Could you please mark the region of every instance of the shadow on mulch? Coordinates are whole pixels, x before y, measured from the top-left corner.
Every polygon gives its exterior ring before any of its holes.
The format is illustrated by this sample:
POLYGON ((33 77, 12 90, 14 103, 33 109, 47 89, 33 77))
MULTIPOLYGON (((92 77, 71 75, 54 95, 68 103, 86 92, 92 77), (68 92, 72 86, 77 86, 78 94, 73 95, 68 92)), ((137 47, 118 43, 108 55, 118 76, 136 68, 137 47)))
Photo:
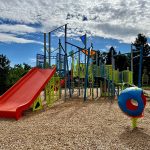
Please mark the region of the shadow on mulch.
POLYGON ((130 127, 127 127, 125 130, 119 137, 122 143, 123 144, 127 147, 132 148, 137 150, 138 149, 150 149, 150 135, 149 135, 146 133, 145 132, 143 128, 137 128, 133 130, 130 129, 130 127))
POLYGON ((33 112, 30 108, 30 110, 25 111, 23 117, 28 117, 26 118, 31 117, 40 113, 42 113, 48 111, 53 111, 49 114, 53 116, 54 114, 55 116, 59 114, 60 113, 61 113, 66 110, 74 107, 76 113, 79 109, 86 107, 89 107, 87 106, 95 103, 98 104, 103 104, 103 103, 107 104, 105 103, 109 104, 110 109, 111 107, 112 106, 114 102, 111 102, 110 99, 105 98, 101 98, 95 101, 96 100, 88 100, 84 102, 83 99, 82 99, 72 98, 74 99, 70 99, 65 102, 63 101, 57 101, 56 104, 52 105, 54 106, 48 107, 46 104, 43 109, 44 110, 40 110, 33 112))
POLYGON ((63 113, 62 112, 67 110, 73 107, 74 107, 75 111, 76 109, 78 110, 82 108, 82 107, 86 107, 87 105, 87 103, 83 103, 80 99, 78 100, 74 100, 63 102, 64 101, 59 102, 59 101, 54 104, 53 106, 49 107, 46 105, 43 106, 45 107, 41 110, 35 111, 33 113, 32 109, 31 109, 24 111, 23 115, 22 116, 23 118, 22 119, 24 120, 37 115, 48 111, 52 111, 49 114, 51 117, 59 115, 59 113, 63 113))
MULTIPOLYGON (((96 103, 101 104, 105 103, 109 104, 109 105, 111 109, 111 105, 113 105, 114 101, 113 102, 109 99, 105 98, 100 98, 96 100, 87 100, 85 103, 82 98, 71 98, 73 99, 69 99, 65 102, 61 100, 62 101, 58 101, 51 107, 49 107, 46 105, 45 104, 42 110, 35 111, 33 112, 31 108, 23 112, 22 117, 18 120, 25 120, 37 115, 43 113, 47 111, 51 111, 50 114, 52 116, 60 115, 58 114, 61 113, 66 110, 70 108, 74 107, 74 111, 71 115, 70 113, 70 117, 76 112, 85 107, 88 107, 88 105, 96 103)), ((0 121, 17 122, 16 121, 15 119, 0 118, 0 121)))

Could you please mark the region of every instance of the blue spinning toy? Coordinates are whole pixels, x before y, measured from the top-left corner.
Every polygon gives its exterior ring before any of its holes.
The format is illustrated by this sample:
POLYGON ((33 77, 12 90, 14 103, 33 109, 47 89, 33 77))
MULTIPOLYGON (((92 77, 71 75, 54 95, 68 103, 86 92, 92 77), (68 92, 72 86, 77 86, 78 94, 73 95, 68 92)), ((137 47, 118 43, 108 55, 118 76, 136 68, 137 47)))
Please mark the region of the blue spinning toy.
POLYGON ((143 116, 143 112, 146 104, 146 98, 143 93, 143 90, 141 88, 133 87, 129 87, 131 88, 126 88, 126 89, 122 91, 118 98, 118 103, 121 110, 127 115, 131 117, 132 117, 132 125, 134 129, 136 126, 136 122, 138 117, 139 118, 143 116), (138 105, 137 106, 132 103, 132 100, 136 101, 138 105))

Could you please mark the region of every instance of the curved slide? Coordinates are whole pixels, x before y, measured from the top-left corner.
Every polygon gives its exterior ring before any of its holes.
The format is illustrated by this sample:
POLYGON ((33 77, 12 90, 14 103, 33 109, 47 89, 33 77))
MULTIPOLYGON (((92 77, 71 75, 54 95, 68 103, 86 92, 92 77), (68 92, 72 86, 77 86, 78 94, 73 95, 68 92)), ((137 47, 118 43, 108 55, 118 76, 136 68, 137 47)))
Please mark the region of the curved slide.
POLYGON ((23 111, 27 110, 33 103, 39 95, 49 81, 56 71, 56 68, 50 69, 42 69, 34 68, 31 70, 24 76, 13 86, 0 97, 0 117, 7 118, 15 118, 17 121, 22 115, 23 111))

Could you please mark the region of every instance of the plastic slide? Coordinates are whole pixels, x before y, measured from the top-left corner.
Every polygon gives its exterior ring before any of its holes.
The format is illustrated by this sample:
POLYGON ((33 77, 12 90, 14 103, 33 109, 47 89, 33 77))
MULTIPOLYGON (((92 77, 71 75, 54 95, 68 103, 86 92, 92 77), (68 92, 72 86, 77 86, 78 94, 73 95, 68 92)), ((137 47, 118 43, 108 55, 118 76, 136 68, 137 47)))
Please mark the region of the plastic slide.
POLYGON ((49 81, 56 71, 56 68, 50 69, 42 69, 34 68, 31 70, 24 76, 13 86, 0 97, 0 117, 7 118, 15 118, 17 121, 22 115, 23 111, 27 110, 33 103, 39 95, 49 81))

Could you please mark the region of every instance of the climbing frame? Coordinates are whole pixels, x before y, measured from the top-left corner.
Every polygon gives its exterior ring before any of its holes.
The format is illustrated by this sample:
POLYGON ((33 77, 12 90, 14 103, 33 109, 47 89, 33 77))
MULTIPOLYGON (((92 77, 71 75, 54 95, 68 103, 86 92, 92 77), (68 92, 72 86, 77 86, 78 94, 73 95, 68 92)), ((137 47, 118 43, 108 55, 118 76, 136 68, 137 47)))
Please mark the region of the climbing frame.
POLYGON ((60 78, 58 77, 52 77, 48 84, 47 83, 46 90, 46 98, 47 104, 48 106, 52 106, 52 105, 55 101, 59 99, 60 95, 60 78))

